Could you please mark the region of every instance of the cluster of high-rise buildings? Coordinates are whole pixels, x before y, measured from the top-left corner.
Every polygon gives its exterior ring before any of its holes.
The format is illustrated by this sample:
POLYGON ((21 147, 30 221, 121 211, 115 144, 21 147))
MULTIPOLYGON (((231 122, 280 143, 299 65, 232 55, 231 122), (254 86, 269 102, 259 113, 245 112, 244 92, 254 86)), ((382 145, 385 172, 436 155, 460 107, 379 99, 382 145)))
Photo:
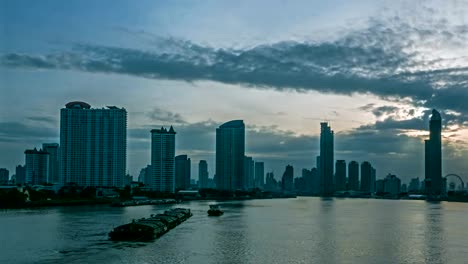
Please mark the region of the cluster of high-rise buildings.
MULTIPOLYGON (((336 192, 347 191, 374 192, 399 191, 401 182, 395 175, 389 175, 381 180, 376 180, 376 170, 367 160, 359 164, 357 161, 334 160, 334 133, 327 121, 321 123, 320 142, 320 155, 316 157, 316 167, 311 169, 303 169, 301 177, 294 178, 294 167, 287 165, 280 181, 276 180, 272 172, 267 173, 265 180, 265 167, 263 162, 256 161, 245 154, 245 123, 241 120, 233 120, 223 124, 216 129, 216 156, 214 177, 210 179, 207 160, 201 160, 198 165, 198 183, 195 187, 191 178, 191 159, 186 155, 176 155, 176 132, 173 127, 150 130, 148 135, 151 139, 151 153, 150 164, 141 170, 138 180, 154 191, 173 193, 178 189, 203 188, 216 188, 220 190, 246 190, 256 188, 274 191, 281 190, 287 192, 297 191, 324 196, 333 196, 336 192)), ((25 151, 25 166, 17 165, 15 179, 18 184, 38 185, 43 183, 62 185, 75 184, 79 186, 106 187, 122 187, 129 183, 129 178, 126 174, 127 142, 127 113, 125 109, 114 106, 108 106, 104 108, 93 108, 87 103, 77 101, 68 103, 60 110, 60 143, 44 143, 41 149, 29 149, 25 151)), ((435 195, 441 194, 443 187, 441 159, 441 115, 433 109, 429 127, 430 133, 429 139, 425 141, 425 177, 424 184, 426 192, 435 195)), ((9 172, 5 169, 0 169, 0 183, 8 182, 9 172)), ((416 182, 411 181, 408 189, 415 189, 416 182)))

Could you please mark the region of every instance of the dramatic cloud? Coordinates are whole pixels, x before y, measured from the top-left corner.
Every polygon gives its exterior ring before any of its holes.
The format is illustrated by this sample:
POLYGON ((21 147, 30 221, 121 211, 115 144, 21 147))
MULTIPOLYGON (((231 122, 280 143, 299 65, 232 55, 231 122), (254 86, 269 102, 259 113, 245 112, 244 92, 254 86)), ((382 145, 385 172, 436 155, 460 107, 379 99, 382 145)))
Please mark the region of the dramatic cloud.
POLYGON ((468 113, 468 107, 463 98, 468 98, 468 63, 462 52, 467 52, 468 26, 462 25, 451 25, 445 20, 430 21, 428 25, 421 23, 416 25, 408 24, 397 16, 383 21, 371 19, 367 28, 350 32, 333 41, 327 42, 305 42, 287 41, 241 49, 218 49, 176 39, 158 39, 146 50, 86 44, 75 45, 71 51, 40 55, 11 53, 1 56, 1 62, 4 66, 43 69, 68 69, 92 72, 126 74, 149 78, 192 81, 203 80, 211 80, 226 83, 280 89, 294 89, 300 91, 314 90, 325 93, 347 94, 358 93, 369 93, 385 98, 408 99, 414 104, 430 108, 434 107, 468 113), (439 53, 442 46, 449 52, 459 52, 451 55, 441 54, 434 58, 431 53, 439 53))
POLYGON ((157 121, 173 123, 186 123, 186 122, 182 117, 180 114, 171 112, 163 109, 158 108, 154 108, 151 112, 148 113, 148 117, 153 121, 157 121))

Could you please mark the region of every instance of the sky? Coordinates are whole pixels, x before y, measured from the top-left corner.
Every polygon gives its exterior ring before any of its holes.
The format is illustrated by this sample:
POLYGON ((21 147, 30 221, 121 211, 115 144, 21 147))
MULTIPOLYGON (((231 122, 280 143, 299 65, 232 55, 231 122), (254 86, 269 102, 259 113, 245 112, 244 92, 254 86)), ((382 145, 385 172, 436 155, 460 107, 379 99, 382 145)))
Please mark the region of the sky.
POLYGON ((279 180, 287 164, 294 165, 296 178, 300 176, 302 168, 312 168, 319 153, 320 122, 328 121, 335 132, 335 159, 370 161, 377 170, 377 178, 383 178, 389 173, 395 174, 405 182, 414 177, 424 178, 424 140, 428 135, 428 121, 433 107, 441 112, 443 120, 443 174, 456 173, 468 181, 468 10, 468 1, 457 0, 435 1, 344 1, 124 1, 120 0, 44 1, 2 0, 0 4, 0 154, 0 166, 9 169, 12 174, 16 165, 24 163, 24 150, 59 141, 59 111, 68 101, 85 101, 97 109, 112 104, 128 110, 128 131, 127 170, 137 178, 140 169, 150 162, 150 129, 173 125, 177 133, 175 154, 188 154, 192 160, 192 178, 198 179, 198 160, 207 159, 211 178, 215 169, 215 129, 224 122, 240 118, 246 123, 246 154, 258 161, 264 161, 266 172, 272 171, 279 180))

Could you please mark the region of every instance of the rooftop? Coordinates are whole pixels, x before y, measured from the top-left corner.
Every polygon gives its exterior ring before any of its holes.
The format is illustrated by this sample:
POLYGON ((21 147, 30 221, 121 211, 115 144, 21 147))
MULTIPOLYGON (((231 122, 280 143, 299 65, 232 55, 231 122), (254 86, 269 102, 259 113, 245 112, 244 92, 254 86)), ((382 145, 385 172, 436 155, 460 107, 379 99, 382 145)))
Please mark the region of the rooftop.
POLYGON ((243 120, 234 120, 227 122, 221 125, 219 128, 244 128, 245 126, 243 122, 243 120))

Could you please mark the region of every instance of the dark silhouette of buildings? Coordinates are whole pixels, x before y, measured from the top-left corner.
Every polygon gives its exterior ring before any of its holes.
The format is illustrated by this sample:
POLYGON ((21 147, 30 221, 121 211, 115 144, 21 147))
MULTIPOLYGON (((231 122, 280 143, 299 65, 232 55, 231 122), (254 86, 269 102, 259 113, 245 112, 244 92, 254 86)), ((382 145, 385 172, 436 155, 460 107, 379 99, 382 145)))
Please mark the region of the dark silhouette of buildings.
POLYGON ((5 168, 0 168, 0 184, 7 184, 9 180, 9 171, 5 168))
POLYGON ((252 157, 250 157, 246 156, 244 160, 244 181, 246 184, 245 188, 248 189, 254 188, 255 184, 254 180, 255 176, 255 163, 252 157))
POLYGON ((216 185, 219 190, 230 190, 245 189, 248 188, 244 178, 245 140, 245 126, 242 120, 235 120, 225 123, 216 129, 216 185))
POLYGON ((356 191, 360 190, 359 183, 359 166, 358 162, 354 161, 351 161, 348 165, 348 190, 351 190, 356 191))
POLYGON ((179 155, 175 157, 175 188, 185 190, 190 188, 191 172, 191 159, 186 155, 179 155))
POLYGON ((345 160, 337 160, 335 164, 335 190, 338 191, 345 191, 346 189, 346 164, 345 160))
POLYGON ((255 187, 263 189, 264 185, 264 162, 255 162, 255 187))
POLYGON ((321 188, 320 195, 325 196, 329 196, 333 195, 334 189, 333 182, 334 184, 333 176, 334 168, 334 133, 331 128, 325 121, 321 123, 320 148, 320 164, 319 168, 321 184, 321 188))
POLYGON ((200 160, 199 163, 198 167, 199 177, 199 187, 202 188, 208 188, 208 165, 206 161, 207 160, 200 160))
POLYGON ((25 165, 17 165, 16 168, 15 172, 16 178, 15 183, 18 184, 25 184, 26 180, 26 169, 25 165))
POLYGON ((282 183, 282 190, 288 192, 290 192, 294 190, 294 171, 292 166, 291 165, 287 165, 284 174, 283 172, 282 183))
POLYGON ((278 183, 274 177, 274 173, 272 172, 270 172, 266 174, 265 190, 270 191, 276 191, 278 188, 278 183))
POLYGON ((425 140, 425 187, 426 193, 433 195, 440 195, 442 192, 442 150, 441 139, 442 141, 441 133, 442 129, 441 122, 441 116, 439 112, 433 109, 429 124, 430 135, 428 140, 425 140))
POLYGON ((152 190, 167 193, 175 193, 175 137, 176 133, 171 125, 169 130, 164 128, 151 130, 151 175, 149 181, 149 186, 152 190))
POLYGON ((375 171, 372 166, 368 161, 364 161, 361 165, 361 191, 366 192, 374 192, 375 190, 375 171))

